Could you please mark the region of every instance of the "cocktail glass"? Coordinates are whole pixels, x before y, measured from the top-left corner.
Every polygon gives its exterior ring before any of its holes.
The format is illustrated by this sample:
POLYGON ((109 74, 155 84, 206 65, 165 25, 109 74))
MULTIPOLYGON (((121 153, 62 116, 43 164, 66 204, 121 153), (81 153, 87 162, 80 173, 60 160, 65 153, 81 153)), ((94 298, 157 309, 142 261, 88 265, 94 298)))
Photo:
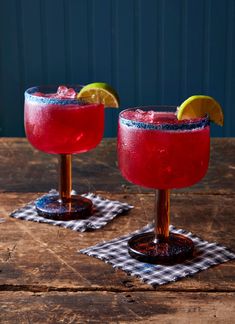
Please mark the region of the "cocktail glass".
POLYGON ((170 211, 170 189, 183 188, 194 184, 204 177, 208 168, 210 145, 210 135, 209 120, 207 116, 203 118, 179 121, 176 116, 177 107, 158 107, 144 107, 129 109, 121 112, 119 116, 118 137, 118 157, 119 167, 124 178, 133 183, 144 187, 156 189, 155 194, 154 231, 137 235, 131 238, 128 243, 129 253, 135 258, 141 261, 152 263, 158 263, 167 264, 181 262, 188 258, 192 257, 194 249, 194 243, 187 237, 179 234, 169 233, 170 211))
MULTIPOLYGON (((88 104, 72 98, 61 98, 56 95, 58 86, 42 86, 31 88, 25 91, 25 106, 24 114, 26 135, 30 143, 37 149, 47 153, 59 155, 60 173, 59 190, 59 194, 48 194, 37 200, 35 203, 38 214, 47 218, 60 220, 64 220, 84 218, 92 214, 92 202, 88 199, 84 198, 79 195, 71 195, 72 185, 72 175, 71 168, 72 154, 86 152, 97 146, 103 137, 104 125, 104 104, 88 104)), ((79 86, 73 86, 73 89, 77 92, 83 87, 79 86)))

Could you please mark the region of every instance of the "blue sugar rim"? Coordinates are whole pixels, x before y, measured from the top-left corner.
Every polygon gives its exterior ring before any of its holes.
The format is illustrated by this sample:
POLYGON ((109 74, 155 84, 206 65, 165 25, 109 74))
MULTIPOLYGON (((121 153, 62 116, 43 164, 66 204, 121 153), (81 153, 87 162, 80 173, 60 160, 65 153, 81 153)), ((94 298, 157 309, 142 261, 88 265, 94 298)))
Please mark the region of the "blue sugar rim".
POLYGON ((198 128, 203 128, 209 125, 210 124, 210 120, 206 117, 196 122, 191 122, 191 121, 183 123, 175 124, 164 123, 162 124, 155 124, 147 123, 125 119, 124 117, 120 117, 120 122, 124 125, 129 126, 127 127, 132 127, 140 129, 153 130, 192 130, 198 128))
MULTIPOLYGON (((43 97, 32 95, 36 92, 43 92, 43 90, 47 89, 47 90, 51 88, 46 86, 39 87, 41 86, 36 86, 26 90, 24 94, 27 101, 35 102, 36 103, 42 104, 63 105, 75 104, 78 105, 87 105, 87 103, 77 99, 69 99, 55 98, 43 97)), ((77 92, 79 92, 81 88, 82 87, 79 87, 73 86, 73 89, 77 92)), ((55 87, 51 87, 52 93, 56 91, 58 89, 55 87)))

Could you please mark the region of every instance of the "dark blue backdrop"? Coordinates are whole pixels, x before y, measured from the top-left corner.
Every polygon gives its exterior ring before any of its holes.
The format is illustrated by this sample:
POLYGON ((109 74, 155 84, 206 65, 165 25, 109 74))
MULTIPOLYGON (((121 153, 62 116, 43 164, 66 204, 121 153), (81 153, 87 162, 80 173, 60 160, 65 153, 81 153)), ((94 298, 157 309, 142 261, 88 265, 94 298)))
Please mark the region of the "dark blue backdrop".
MULTIPOLYGON (((23 117, 23 93, 26 88, 33 85, 55 83, 77 83, 84 84, 96 81, 105 81, 113 85, 121 95, 121 109, 131 106, 143 104, 179 104, 190 95, 202 93, 215 97, 225 109, 225 128, 212 126, 212 136, 235 136, 235 105, 232 96, 235 92, 235 0, 229 0, 29 0, 2 0, 0 14, 0 120, 1 136, 24 136, 23 117)), ((106 110, 106 136, 115 136, 118 110, 106 110)))

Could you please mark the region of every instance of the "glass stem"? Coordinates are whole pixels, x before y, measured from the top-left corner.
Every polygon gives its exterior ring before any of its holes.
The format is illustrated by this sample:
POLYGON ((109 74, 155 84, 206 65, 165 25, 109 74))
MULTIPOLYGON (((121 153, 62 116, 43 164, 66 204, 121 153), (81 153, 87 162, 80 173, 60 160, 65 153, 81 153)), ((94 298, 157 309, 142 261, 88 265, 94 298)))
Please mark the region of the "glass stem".
POLYGON ((170 212, 170 190, 164 190, 160 189, 162 190, 155 191, 155 201, 154 222, 155 222, 154 226, 155 238, 154 242, 157 243, 162 242, 166 242, 169 236, 169 232, 170 212))
POLYGON ((60 172, 59 191, 60 201, 66 201, 70 200, 71 196, 72 184, 72 169, 71 164, 72 158, 71 154, 60 154, 59 158, 60 172))

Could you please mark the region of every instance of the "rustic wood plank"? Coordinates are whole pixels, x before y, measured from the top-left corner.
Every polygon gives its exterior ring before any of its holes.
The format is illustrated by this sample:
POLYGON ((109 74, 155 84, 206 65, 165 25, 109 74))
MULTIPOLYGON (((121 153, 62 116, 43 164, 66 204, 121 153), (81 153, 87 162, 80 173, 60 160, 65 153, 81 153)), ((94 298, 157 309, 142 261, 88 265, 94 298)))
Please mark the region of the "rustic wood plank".
POLYGON ((0 293, 0 307, 1 305, 0 319, 2 323, 57 323, 61 322, 66 323, 83 323, 87 322, 98 323, 131 323, 135 322, 146 323, 170 323, 174 322, 187 323, 233 323, 235 314, 235 293, 202 293, 158 292, 156 291, 147 293, 143 292, 122 293, 104 292, 79 292, 75 293, 63 292, 34 294, 26 292, 8 292, 0 293))
MULTIPOLYGON (((120 291, 152 290, 151 286, 141 283, 138 279, 127 276, 121 269, 116 271, 110 266, 99 260, 83 255, 78 255, 76 250, 90 246, 102 241, 107 240, 126 234, 147 224, 152 217, 153 207, 153 194, 113 194, 102 192, 103 196, 132 204, 136 207, 128 214, 118 217, 101 230, 82 233, 48 225, 12 219, 7 216, 12 210, 21 206, 38 196, 38 194, 16 193, 0 193, 0 214, 6 221, 0 224, 0 290, 28 290, 33 291, 62 290, 74 291, 81 290, 97 290, 120 291)), ((234 196, 210 195, 178 195, 172 194, 171 205, 172 223, 176 226, 184 228, 198 234, 205 239, 219 242, 235 250, 235 241, 233 233, 235 232, 235 214, 234 196)), ((159 288, 159 290, 194 291, 235 291, 234 271, 235 267, 235 262, 229 262, 199 273, 192 277, 159 288)))
MULTIPOLYGON (((48 191, 49 189, 57 187, 57 178, 58 174, 57 169, 57 156, 43 153, 32 148, 25 138, 0 138, 0 152, 1 166, 0 173, 1 185, 0 192, 9 191, 29 192, 48 191)), ((122 178, 117 166, 116 139, 104 139, 100 145, 95 149, 89 152, 74 156, 73 161, 73 178, 74 188, 80 192, 99 190, 114 192, 134 192, 138 193, 151 191, 131 184, 122 178)), ((210 167, 207 174, 203 180, 192 187, 179 190, 176 192, 209 193, 230 194, 235 192, 235 184, 234 180, 235 176, 235 138, 217 139, 212 138, 210 167)))
MULTIPOLYGON (((209 269, 189 278, 154 289, 135 278, 128 276, 121 270, 115 270, 109 265, 97 259, 77 254, 77 250, 128 233, 145 225, 151 220, 153 211, 153 192, 128 183, 121 176, 117 166, 116 147, 116 139, 104 140, 94 151, 74 156, 73 170, 74 188, 80 192, 89 191, 96 191, 109 198, 128 202, 136 207, 128 214, 118 217, 102 230, 80 233, 57 227, 12 219, 8 217, 10 212, 38 196, 39 192, 44 192, 57 187, 57 157, 34 150, 25 139, 11 139, 1 138, 0 143, 0 154, 2 166, 0 172, 1 185, 0 192, 0 217, 6 219, 0 226, 0 323, 57 323, 62 321, 68 323, 100 322, 105 323, 146 322, 171 323, 176 320, 186 323, 232 323, 234 318, 235 260, 209 269)), ((174 225, 191 231, 210 241, 217 241, 235 250, 234 234, 235 230, 234 206, 235 188, 235 157, 234 153, 235 139, 212 139, 211 163, 207 175, 201 182, 190 188, 174 191, 171 197, 171 220, 174 225)))

